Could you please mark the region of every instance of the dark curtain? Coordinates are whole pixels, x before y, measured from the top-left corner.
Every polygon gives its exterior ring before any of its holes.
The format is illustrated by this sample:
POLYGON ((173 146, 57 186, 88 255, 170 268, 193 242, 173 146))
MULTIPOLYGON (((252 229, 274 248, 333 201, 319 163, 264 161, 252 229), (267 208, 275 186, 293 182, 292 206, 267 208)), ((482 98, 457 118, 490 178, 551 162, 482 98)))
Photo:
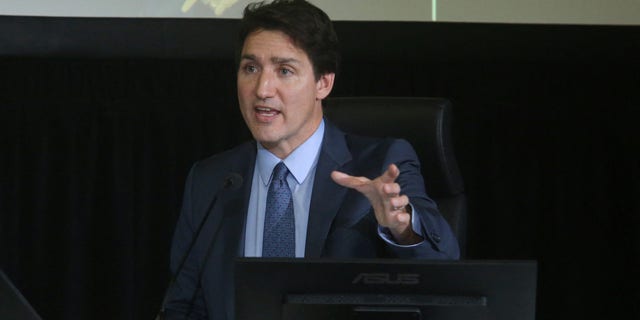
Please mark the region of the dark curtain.
MULTIPOLYGON (((0 249, 3 269, 45 319, 151 319, 158 308, 168 279, 168 252, 172 231, 180 206, 185 175, 193 162, 249 138, 236 106, 234 65, 230 60, 141 59, 7 58, 0 60, 0 174, 0 249)), ((367 95, 436 96, 452 99, 454 110, 454 135, 457 154, 469 199, 469 259, 533 259, 539 261, 538 319, 597 317, 604 318, 638 317, 640 237, 640 129, 640 62, 632 55, 627 60, 562 57, 558 60, 518 59, 464 56, 458 52, 453 59, 421 60, 408 51, 381 62, 373 51, 366 55, 346 55, 334 92, 335 96, 367 95)))
POLYGON ((138 61, 84 61, 72 60, 48 61, 36 59, 3 61, 4 100, 1 107, 2 131, 2 166, 1 202, 2 266, 45 319, 137 319, 152 318, 160 303, 168 278, 168 251, 173 228, 180 206, 184 179, 193 162, 248 138, 234 103, 234 68, 232 63, 188 62, 161 61, 150 63, 138 61))
POLYGON ((536 259, 539 264, 537 313, 539 319, 596 317, 614 318, 640 315, 640 221, 640 66, 637 56, 629 56, 629 60, 592 60, 572 56, 550 60, 538 59, 534 60, 473 58, 439 62, 375 64, 348 60, 344 74, 357 74, 339 94, 423 95, 447 97, 453 101, 456 151, 470 201, 468 252, 470 259, 536 259))

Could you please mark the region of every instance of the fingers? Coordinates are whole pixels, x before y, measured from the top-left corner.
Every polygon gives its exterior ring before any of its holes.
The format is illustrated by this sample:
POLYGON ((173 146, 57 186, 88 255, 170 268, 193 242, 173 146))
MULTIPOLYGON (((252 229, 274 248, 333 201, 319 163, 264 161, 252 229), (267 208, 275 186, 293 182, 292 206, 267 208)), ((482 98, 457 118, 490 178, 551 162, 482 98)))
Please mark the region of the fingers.
POLYGON ((399 176, 400 172, 396 165, 394 164, 390 164, 386 171, 384 172, 380 178, 383 183, 390 183, 394 182, 397 177, 399 176))
POLYGON ((396 196, 400 193, 401 190, 400 185, 394 182, 390 183, 386 183, 382 185, 382 189, 384 193, 391 197, 396 196))
POLYGON ((383 174, 374 180, 371 180, 365 177, 360 177, 352 176, 342 172, 336 171, 332 171, 331 176, 332 180, 343 187, 351 188, 368 195, 372 192, 378 193, 385 198, 397 197, 400 193, 400 188, 399 184, 395 183, 395 179, 398 177, 400 172, 396 165, 391 164, 383 174))
POLYGON ((338 184, 345 187, 354 189, 362 193, 371 200, 379 199, 375 202, 379 202, 382 210, 390 212, 406 212, 405 208, 409 202, 408 196, 400 195, 401 188, 398 183, 393 182, 397 176, 398 170, 393 164, 381 177, 375 180, 370 180, 365 177, 356 177, 337 171, 331 173, 332 179, 338 184), (383 180, 391 180, 391 182, 384 183, 383 180), (378 186, 375 187, 377 181, 378 186))
POLYGON ((389 211, 396 211, 403 210, 405 205, 408 203, 408 198, 405 196, 400 196, 400 185, 394 182, 390 183, 383 184, 382 189, 384 196, 388 202, 390 207, 389 211))
POLYGON ((371 180, 365 177, 356 177, 337 171, 331 172, 331 178, 338 184, 345 187, 354 189, 366 196, 371 204, 378 222, 381 226, 390 228, 395 237, 405 233, 411 222, 411 210, 409 206, 409 198, 405 195, 401 195, 401 188, 399 184, 395 182, 400 173, 399 168, 392 163, 383 174, 375 179, 371 180))
POLYGON ((389 199, 389 210, 392 212, 407 212, 406 208, 409 203, 409 198, 405 195, 400 195, 402 196, 398 196, 390 198, 389 199))
POLYGON ((382 190, 385 196, 388 200, 389 206, 390 206, 389 210, 392 212, 397 211, 405 212, 404 208, 408 203, 408 197, 404 196, 400 196, 401 186, 397 183, 393 181, 399 176, 399 171, 397 167, 392 163, 387 170, 383 175, 381 180, 387 180, 382 186, 382 190))

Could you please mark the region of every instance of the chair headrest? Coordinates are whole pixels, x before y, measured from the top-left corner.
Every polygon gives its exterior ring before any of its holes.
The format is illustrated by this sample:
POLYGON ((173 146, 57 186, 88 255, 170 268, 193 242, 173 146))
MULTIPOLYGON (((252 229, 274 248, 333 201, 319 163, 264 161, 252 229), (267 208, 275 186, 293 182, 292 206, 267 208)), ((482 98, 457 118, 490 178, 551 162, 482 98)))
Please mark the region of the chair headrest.
POLYGON ((432 197, 442 197, 456 195, 464 192, 463 183, 455 156, 451 135, 451 124, 452 118, 450 101, 441 98, 389 97, 337 97, 324 100, 324 112, 328 119, 347 132, 366 136, 403 138, 411 143, 419 157, 421 164, 421 169, 428 192, 432 197))

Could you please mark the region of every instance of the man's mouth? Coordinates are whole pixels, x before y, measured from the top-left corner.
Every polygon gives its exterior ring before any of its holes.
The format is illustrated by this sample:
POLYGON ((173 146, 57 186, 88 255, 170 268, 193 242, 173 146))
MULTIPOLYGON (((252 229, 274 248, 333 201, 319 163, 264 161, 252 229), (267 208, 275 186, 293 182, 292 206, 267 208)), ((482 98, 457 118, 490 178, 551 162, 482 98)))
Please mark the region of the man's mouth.
POLYGON ((280 111, 271 108, 265 107, 256 107, 255 110, 256 112, 259 116, 272 117, 277 115, 280 114, 280 111))

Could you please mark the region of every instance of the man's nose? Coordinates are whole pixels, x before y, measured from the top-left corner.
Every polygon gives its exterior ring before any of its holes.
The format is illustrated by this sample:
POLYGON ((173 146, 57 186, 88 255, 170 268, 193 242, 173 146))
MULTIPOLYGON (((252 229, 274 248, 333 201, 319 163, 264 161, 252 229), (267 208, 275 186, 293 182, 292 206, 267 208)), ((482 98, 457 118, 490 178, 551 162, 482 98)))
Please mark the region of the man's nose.
POLYGON ((275 92, 275 79, 271 72, 267 72, 265 71, 260 74, 257 85, 256 90, 256 94, 260 99, 264 99, 269 98, 273 96, 275 92))

